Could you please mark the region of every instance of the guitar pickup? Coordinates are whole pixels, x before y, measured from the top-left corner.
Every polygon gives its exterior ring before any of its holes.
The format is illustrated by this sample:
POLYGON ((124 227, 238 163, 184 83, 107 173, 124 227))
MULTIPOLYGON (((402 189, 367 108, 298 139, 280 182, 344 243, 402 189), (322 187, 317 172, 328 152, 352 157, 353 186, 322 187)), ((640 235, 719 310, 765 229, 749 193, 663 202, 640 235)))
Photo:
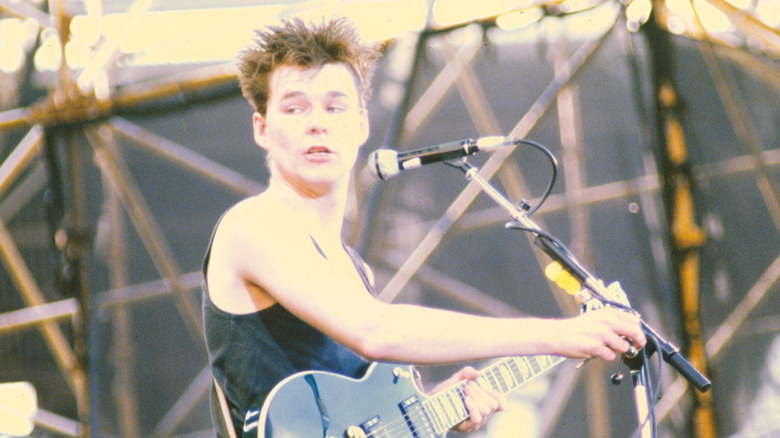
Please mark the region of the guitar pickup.
POLYGON ((413 437, 417 438, 421 436, 428 436, 427 433, 433 430, 430 421, 417 396, 412 396, 399 403, 399 407, 406 421, 407 426, 413 437))
POLYGON ((408 413, 409 407, 418 402, 418 400, 417 396, 413 396, 406 399, 400 403, 400 407, 403 413, 408 413))
POLYGON ((371 434, 374 429, 378 427, 381 423, 380 416, 376 416, 359 425, 367 434, 371 434))

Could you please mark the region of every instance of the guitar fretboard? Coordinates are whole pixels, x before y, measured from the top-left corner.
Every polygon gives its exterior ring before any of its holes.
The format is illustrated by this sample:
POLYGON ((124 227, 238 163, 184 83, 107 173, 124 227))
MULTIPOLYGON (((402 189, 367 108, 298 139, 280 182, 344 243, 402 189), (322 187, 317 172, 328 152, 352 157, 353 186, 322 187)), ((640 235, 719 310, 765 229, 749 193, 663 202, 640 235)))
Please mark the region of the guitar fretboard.
MULTIPOLYGON (((482 370, 476 382, 484 389, 493 389, 504 395, 563 361, 564 357, 552 356, 529 356, 527 357, 513 357, 503 359, 482 370)), ((439 393, 423 402, 424 407, 437 434, 442 435, 448 430, 469 417, 465 407, 463 389, 468 381, 464 381, 439 393)))

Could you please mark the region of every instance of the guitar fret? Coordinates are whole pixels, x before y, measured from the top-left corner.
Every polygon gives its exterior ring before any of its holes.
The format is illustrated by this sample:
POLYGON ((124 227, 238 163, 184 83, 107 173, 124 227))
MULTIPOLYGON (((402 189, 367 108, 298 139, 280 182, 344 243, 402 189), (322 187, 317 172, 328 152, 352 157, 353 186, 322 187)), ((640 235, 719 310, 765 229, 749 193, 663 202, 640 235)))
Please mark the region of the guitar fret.
POLYGON ((485 370, 480 373, 480 374, 483 378, 485 382, 483 386, 483 388, 497 389, 492 378, 490 369, 485 369, 485 370))
POLYGON ((442 429, 446 431, 456 424, 450 416, 450 412, 444 402, 444 398, 446 397, 446 393, 442 393, 442 394, 434 399, 434 407, 438 415, 442 425, 442 429))
POLYGON ((538 361, 534 356, 533 358, 529 358, 528 362, 530 363, 532 370, 533 374, 537 374, 541 372, 543 370, 542 369, 538 361))
POLYGON ((425 401, 423 404, 428 417, 437 435, 440 435, 450 428, 444 426, 441 418, 440 411, 436 408, 438 407, 435 402, 435 397, 425 401))
POLYGON ((462 390, 462 386, 458 386, 454 391, 450 391, 449 397, 451 401, 451 405, 455 411, 455 424, 459 423, 468 417, 468 413, 465 407, 463 394, 462 390))
POLYGON ((443 402, 444 397, 444 394, 440 400, 440 404, 439 405, 443 416, 444 424, 449 427, 450 424, 452 424, 452 419, 450 416, 450 412, 447 408, 447 404, 443 402))
POLYGON ((477 379, 477 383, 480 387, 484 389, 492 387, 487 376, 483 373, 481 373, 477 379))
POLYGON ((495 370, 491 368, 488 371, 489 378, 491 382, 491 386, 496 390, 502 392, 501 385, 497 377, 499 377, 495 374, 495 370))
POLYGON ((515 359, 518 367, 519 374, 522 378, 523 382, 533 376, 532 375, 527 363, 527 359, 524 357, 520 357, 515 359))
POLYGON ((508 364, 503 360, 498 367, 498 371, 501 378, 502 384, 502 393, 506 393, 512 390, 517 386, 508 364))
MULTIPOLYGON (((476 379, 477 384, 486 389, 490 388, 506 394, 564 359, 560 357, 550 356, 530 356, 505 358, 482 371, 476 379)), ((439 435, 443 434, 452 427, 469 417, 465 407, 463 390, 467 382, 464 382, 429 399, 423 403, 432 429, 439 435)))
POLYGON ((444 427, 444 423, 442 420, 442 414, 440 406, 434 402, 435 403, 426 403, 426 405, 432 409, 431 416, 434 420, 435 418, 434 425, 438 431, 441 430, 447 430, 444 427))
POLYGON ((454 425, 458 423, 458 417, 455 405, 451 399, 452 395, 452 391, 448 391, 443 394, 444 396, 443 405, 444 403, 444 409, 447 415, 448 424, 454 425))
MULTIPOLYGON (((491 388, 502 393, 507 393, 527 381, 556 364, 564 360, 565 358, 554 356, 519 357, 505 358, 482 371, 476 379, 477 384, 486 389, 491 388)), ((465 407, 463 389, 466 383, 462 382, 455 387, 443 392, 427 401, 425 405, 433 428, 437 434, 442 434, 460 422, 468 418, 468 413, 465 407)))
POLYGON ((442 410, 445 416, 446 424, 452 424, 452 423, 454 419, 452 416, 452 411, 451 411, 449 403, 447 403, 447 399, 448 393, 447 394, 446 392, 442 394, 441 401, 440 399, 441 403, 442 410))
MULTIPOLYGON (((564 360, 564 358, 553 356, 536 356, 517 357, 505 358, 482 371, 476 380, 477 384, 486 389, 490 388, 505 394, 520 386, 526 381, 531 379, 556 364, 564 360)), ((435 397, 439 403, 434 403, 433 408, 436 413, 433 423, 436 430, 447 430, 468 417, 463 400, 464 396, 462 392, 464 383, 435 397)))
POLYGON ((495 382, 495 386, 498 391, 504 393, 508 390, 507 385, 503 378, 504 377, 500 374, 500 370, 496 369, 493 369, 491 373, 495 382))
POLYGON ((524 384, 524 379, 520 372, 518 363, 516 358, 512 358, 508 365, 510 371, 517 386, 524 384))

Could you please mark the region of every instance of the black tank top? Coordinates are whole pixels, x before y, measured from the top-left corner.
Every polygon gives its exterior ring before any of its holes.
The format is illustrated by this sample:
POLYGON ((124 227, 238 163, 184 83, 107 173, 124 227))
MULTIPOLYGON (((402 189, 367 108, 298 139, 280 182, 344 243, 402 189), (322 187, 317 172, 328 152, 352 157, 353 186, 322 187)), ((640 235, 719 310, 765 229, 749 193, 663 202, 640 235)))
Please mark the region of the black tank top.
MULTIPOLYGON (((221 310, 210 299, 205 280, 203 286, 203 312, 205 336, 212 373, 224 392, 237 436, 241 436, 241 431, 246 411, 251 408, 259 409, 267 396, 277 383, 296 373, 309 370, 328 371, 355 378, 361 377, 369 364, 356 354, 295 316, 278 303, 260 311, 248 314, 233 314, 221 310)), ((345 246, 362 278, 368 293, 375 294, 363 261, 356 252, 345 246)), ((203 264, 204 280, 206 275, 211 247, 210 242, 203 264)), ((212 399, 212 414, 219 413, 218 404, 212 399)))

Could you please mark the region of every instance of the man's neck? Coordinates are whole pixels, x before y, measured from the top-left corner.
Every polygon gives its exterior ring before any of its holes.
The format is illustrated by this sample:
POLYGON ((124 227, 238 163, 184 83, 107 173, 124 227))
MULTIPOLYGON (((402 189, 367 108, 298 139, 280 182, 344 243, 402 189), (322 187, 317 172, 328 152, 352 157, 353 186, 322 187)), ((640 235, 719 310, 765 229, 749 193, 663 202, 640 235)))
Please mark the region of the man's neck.
POLYGON ((347 195, 347 183, 342 187, 335 187, 317 196, 312 196, 308 193, 304 195, 284 181, 272 177, 265 195, 274 197, 282 201, 293 210, 300 214, 302 219, 309 224, 310 232, 319 235, 340 236, 345 214, 347 195))

